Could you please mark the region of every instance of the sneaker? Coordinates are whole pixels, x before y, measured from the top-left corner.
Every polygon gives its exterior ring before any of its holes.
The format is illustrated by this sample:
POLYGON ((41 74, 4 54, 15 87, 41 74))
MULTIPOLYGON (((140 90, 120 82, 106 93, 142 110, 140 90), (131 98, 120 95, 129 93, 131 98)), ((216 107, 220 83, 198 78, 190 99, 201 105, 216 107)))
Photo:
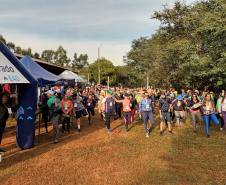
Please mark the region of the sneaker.
POLYGON ((62 130, 62 133, 65 133, 65 130, 62 130))
POLYGON ((210 138, 210 135, 207 135, 207 138, 210 138))
POLYGON ((5 151, 1 149, 0 148, 0 153, 5 153, 5 151))
POLYGON ((89 121, 89 125, 91 125, 91 121, 89 121))
POLYGON ((78 133, 82 132, 81 131, 81 129, 78 129, 78 133))
POLYGON ((113 132, 109 129, 108 128, 108 133, 112 133, 113 132))
POLYGON ((220 128, 220 131, 223 131, 223 128, 220 128))
POLYGON ((194 130, 194 133, 197 134, 197 132, 198 131, 194 130))
POLYGON ((55 141, 52 143, 51 144, 51 145, 55 145, 60 143, 55 141))
POLYGON ((146 135, 147 139, 149 136, 149 134, 147 132, 146 135))
POLYGON ((126 132, 129 132, 128 128, 127 130, 126 128, 126 132))
POLYGON ((165 127, 168 127, 168 125, 165 125, 165 127))
POLYGON ((160 133, 160 136, 164 135, 163 134, 162 130, 160 133))
POLYGON ((172 131, 167 132, 172 135, 174 135, 174 133, 172 133, 172 131))
POLYGON ((67 130, 68 133, 70 133, 70 130, 67 130))
POLYGON ((45 134, 49 134, 48 130, 45 134))

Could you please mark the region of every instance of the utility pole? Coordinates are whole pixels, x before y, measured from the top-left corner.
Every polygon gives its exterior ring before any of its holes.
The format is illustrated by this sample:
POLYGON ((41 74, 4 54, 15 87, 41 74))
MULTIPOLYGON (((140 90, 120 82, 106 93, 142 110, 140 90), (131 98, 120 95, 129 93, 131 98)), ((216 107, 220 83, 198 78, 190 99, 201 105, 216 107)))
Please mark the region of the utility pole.
POLYGON ((98 85, 100 85, 100 47, 102 46, 102 42, 101 44, 98 48, 98 85))
POLYGON ((108 91, 109 89, 109 75, 108 77, 108 91))

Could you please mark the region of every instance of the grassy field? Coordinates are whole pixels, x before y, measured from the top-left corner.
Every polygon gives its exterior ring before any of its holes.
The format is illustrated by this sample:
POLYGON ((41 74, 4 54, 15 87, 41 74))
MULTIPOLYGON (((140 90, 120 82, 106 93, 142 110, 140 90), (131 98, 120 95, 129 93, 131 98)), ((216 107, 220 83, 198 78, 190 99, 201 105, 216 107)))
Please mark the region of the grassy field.
POLYGON ((136 118, 134 126, 126 133, 123 119, 115 120, 111 126, 114 133, 108 134, 104 123, 100 121, 100 116, 98 113, 93 119, 91 125, 88 125, 88 121, 83 118, 81 122, 82 124, 82 131, 79 135, 75 123, 71 128, 71 133, 61 134, 60 144, 56 146, 49 145, 53 140, 53 135, 52 126, 49 125, 50 133, 46 135, 42 124, 40 143, 36 141, 34 149, 25 150, 21 150, 15 146, 15 122, 10 122, 7 126, 6 132, 3 138, 3 144, 2 149, 8 150, 2 157, 2 161, 0 164, 0 180, 1 184, 92 184, 136 185, 145 184, 226 184, 226 137, 223 132, 219 132, 219 125, 211 125, 210 130, 211 139, 207 139, 204 124, 197 126, 197 134, 193 133, 189 117, 180 130, 175 125, 173 129, 175 136, 169 135, 166 129, 162 137, 159 136, 159 118, 156 116, 156 124, 151 127, 150 138, 146 138, 143 123, 136 118), (119 135, 114 132, 117 127, 119 131, 119 135))

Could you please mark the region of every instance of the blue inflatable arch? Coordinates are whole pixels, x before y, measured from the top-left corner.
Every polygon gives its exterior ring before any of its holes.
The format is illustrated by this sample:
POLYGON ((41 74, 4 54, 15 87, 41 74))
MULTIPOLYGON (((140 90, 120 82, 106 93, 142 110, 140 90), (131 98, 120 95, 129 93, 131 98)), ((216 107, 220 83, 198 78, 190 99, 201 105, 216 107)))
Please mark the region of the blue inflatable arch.
POLYGON ((23 65, 0 40, 0 78, 0 83, 18 84, 19 93, 18 96, 18 106, 17 117, 18 115, 17 124, 17 133, 16 138, 17 142, 17 146, 22 149, 26 149, 34 147, 35 137, 36 114, 37 106, 37 92, 38 82, 36 79, 23 65), (1 70, 2 68, 7 69, 16 69, 14 70, 1 70), (16 71, 17 71, 19 75, 16 75, 16 71))

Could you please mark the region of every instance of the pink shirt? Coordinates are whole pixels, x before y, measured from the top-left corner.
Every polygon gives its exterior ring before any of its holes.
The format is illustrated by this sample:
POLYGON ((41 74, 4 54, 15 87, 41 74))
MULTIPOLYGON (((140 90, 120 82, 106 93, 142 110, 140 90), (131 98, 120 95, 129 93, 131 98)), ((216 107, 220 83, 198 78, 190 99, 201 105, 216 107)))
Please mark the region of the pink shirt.
POLYGON ((123 105, 123 112, 130 112, 131 111, 130 104, 130 100, 121 100, 121 101, 123 105))

